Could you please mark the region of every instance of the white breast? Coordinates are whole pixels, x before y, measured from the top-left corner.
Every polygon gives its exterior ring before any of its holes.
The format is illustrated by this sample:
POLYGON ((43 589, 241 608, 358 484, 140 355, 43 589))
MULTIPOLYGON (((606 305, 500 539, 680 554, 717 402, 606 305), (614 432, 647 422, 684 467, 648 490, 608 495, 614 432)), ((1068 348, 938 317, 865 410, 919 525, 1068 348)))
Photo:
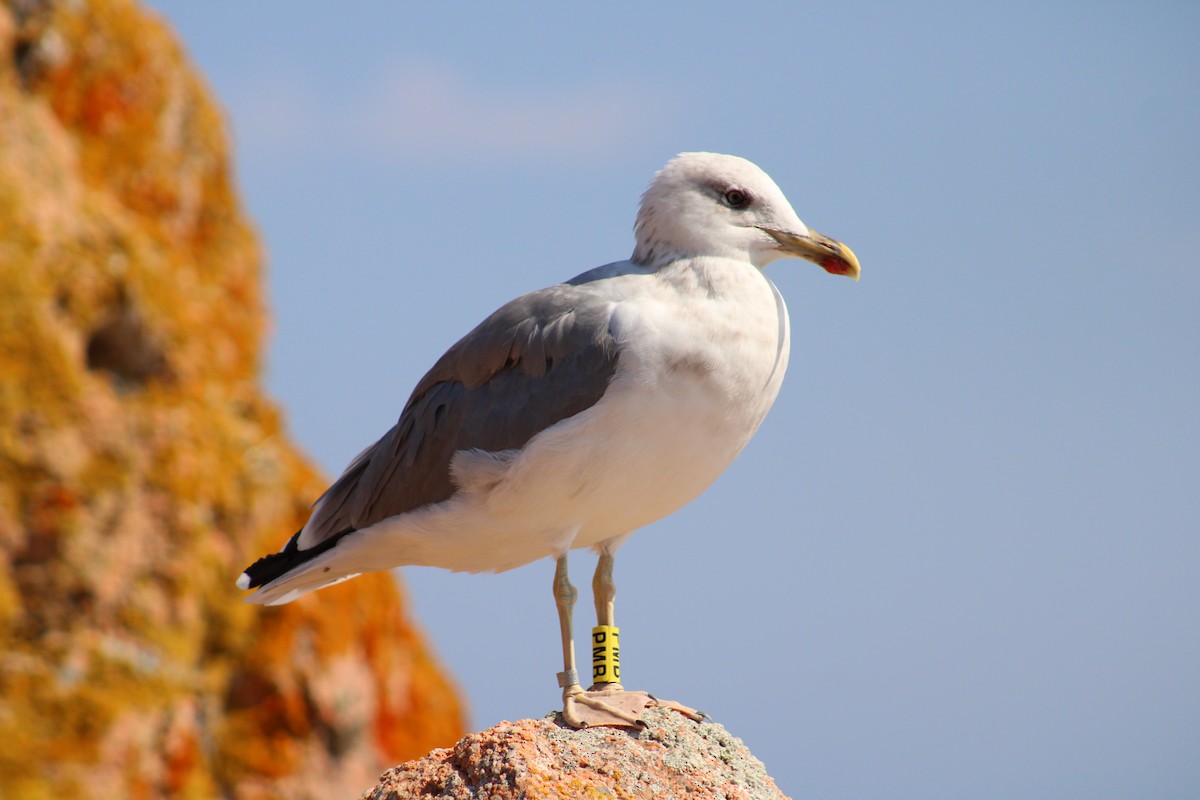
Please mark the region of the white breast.
POLYGON ((543 501, 535 516, 539 525, 569 524, 579 527, 571 546, 583 547, 619 537, 677 510, 705 490, 729 465, 759 427, 777 394, 786 368, 789 348, 787 310, 774 286, 759 270, 739 261, 706 259, 691 262, 692 267, 654 276, 657 285, 617 304, 613 319, 613 331, 622 350, 619 371, 604 398, 596 406, 530 441, 518 467, 488 504, 494 511, 506 506, 506 496, 529 512, 528 499, 534 493, 543 501))

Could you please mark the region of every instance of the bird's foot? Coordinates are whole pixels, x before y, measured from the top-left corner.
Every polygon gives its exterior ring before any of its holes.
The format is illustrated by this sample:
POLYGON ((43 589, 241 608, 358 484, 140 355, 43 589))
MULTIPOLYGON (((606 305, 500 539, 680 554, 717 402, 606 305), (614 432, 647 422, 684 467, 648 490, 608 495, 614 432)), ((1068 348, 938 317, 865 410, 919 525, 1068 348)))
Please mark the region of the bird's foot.
POLYGON ((563 694, 564 707, 563 714, 564 720, 573 727, 579 729, 602 726, 645 728, 647 723, 640 717, 646 708, 667 708, 678 712, 695 721, 702 721, 706 715, 676 702, 661 700, 644 691, 625 691, 619 683, 596 684, 587 691, 577 684, 565 688, 563 694))
POLYGON ((565 688, 563 692, 563 717, 568 724, 577 729, 602 726, 629 727, 645 728, 645 723, 639 717, 650 702, 650 696, 643 692, 627 692, 618 684, 602 684, 585 691, 580 685, 575 684, 565 688))
POLYGON ((648 694, 650 701, 647 707, 658 708, 663 708, 675 711, 696 722, 701 722, 710 719, 706 713, 671 700, 664 700, 648 694))

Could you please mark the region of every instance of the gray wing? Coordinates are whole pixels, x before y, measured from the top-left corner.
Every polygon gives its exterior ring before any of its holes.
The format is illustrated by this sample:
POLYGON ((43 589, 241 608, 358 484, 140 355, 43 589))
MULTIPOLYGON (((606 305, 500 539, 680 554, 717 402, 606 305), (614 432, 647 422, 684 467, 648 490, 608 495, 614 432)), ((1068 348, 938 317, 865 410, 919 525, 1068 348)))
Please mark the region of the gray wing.
POLYGON ((612 304, 579 286, 563 284, 526 295, 505 305, 449 349, 418 384, 394 427, 370 448, 362 453, 320 499, 298 542, 306 550, 332 537, 450 497, 455 491, 450 472, 450 459, 460 450, 500 451, 520 448, 541 431, 594 405, 603 395, 616 371, 619 352, 609 327, 612 304))

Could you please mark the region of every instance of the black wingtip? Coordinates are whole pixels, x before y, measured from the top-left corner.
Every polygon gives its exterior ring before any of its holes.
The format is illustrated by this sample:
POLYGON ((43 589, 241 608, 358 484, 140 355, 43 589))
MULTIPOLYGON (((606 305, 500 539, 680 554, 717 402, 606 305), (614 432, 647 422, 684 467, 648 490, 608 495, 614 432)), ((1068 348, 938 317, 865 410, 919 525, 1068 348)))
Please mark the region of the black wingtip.
POLYGON ((245 589, 252 589, 263 585, 281 576, 294 566, 306 560, 300 556, 301 552, 298 545, 299 532, 293 535, 279 552, 266 555, 247 567, 238 582, 239 587, 245 589))
POLYGON ((293 535, 279 552, 266 555, 247 567, 237 581, 238 588, 249 590, 268 584, 335 546, 342 538, 355 530, 351 528, 337 533, 313 547, 302 550, 298 546, 299 531, 293 535))

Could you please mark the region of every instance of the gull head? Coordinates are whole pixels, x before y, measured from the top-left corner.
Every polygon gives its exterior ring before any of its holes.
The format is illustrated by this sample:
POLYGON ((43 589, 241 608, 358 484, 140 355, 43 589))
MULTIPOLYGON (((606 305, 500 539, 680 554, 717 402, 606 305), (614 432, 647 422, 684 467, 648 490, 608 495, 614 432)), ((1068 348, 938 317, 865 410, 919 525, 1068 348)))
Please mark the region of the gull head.
POLYGON ((847 246, 811 230, 801 221, 778 186, 762 169, 744 158, 721 154, 696 152, 677 155, 658 172, 643 196, 635 227, 636 245, 632 261, 654 268, 678 259, 703 256, 726 257, 746 261, 760 268, 781 257, 794 256, 812 261, 831 273, 858 279, 860 270, 856 255, 847 246))

